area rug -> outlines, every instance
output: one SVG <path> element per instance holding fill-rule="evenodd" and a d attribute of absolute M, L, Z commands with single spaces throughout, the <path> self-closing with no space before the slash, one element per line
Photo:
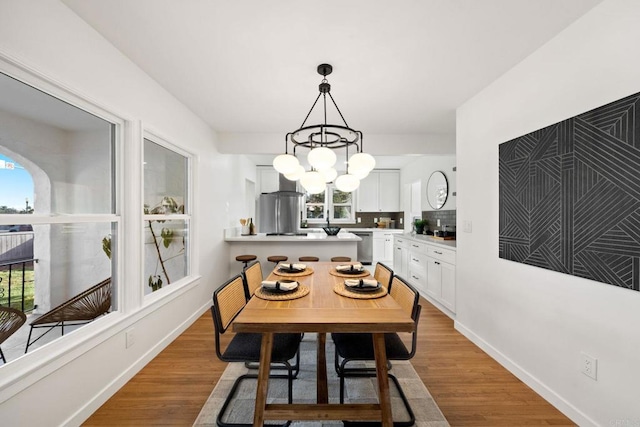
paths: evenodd
<path fill-rule="evenodd" d="M 449 425 L 410 362 L 404 361 L 394 361 L 391 372 L 396 376 L 410 403 L 416 419 L 415 427 L 444 427 Z M 316 398 L 316 335 L 307 333 L 301 344 L 301 367 L 299 375 L 293 384 L 294 403 L 314 403 Z M 216 418 L 223 403 L 236 378 L 250 371 L 241 363 L 230 363 L 202 409 L 194 424 L 198 427 L 209 427 L 216 426 Z M 253 417 L 256 387 L 256 380 L 246 379 L 239 388 L 225 415 L 224 422 L 241 423 L 252 423 Z M 376 391 L 376 378 L 347 378 L 345 390 L 345 401 L 351 403 L 366 403 L 377 402 Z M 333 366 L 334 354 L 334 345 L 327 335 L 327 370 L 330 403 L 339 403 L 339 382 Z M 287 403 L 287 379 L 270 379 L 267 403 Z M 393 381 L 389 381 L 392 405 L 393 421 L 405 421 L 409 418 Z M 340 421 L 323 422 L 305 421 L 296 421 L 290 425 L 294 427 L 315 427 L 343 425 Z M 374 367 L 373 363 L 368 362 L 360 366 Z M 270 423 L 278 424 L 275 420 Z"/>

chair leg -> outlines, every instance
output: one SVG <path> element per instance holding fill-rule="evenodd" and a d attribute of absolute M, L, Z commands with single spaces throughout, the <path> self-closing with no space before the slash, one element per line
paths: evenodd
<path fill-rule="evenodd" d="M 337 351 L 334 360 L 335 369 L 339 377 L 339 385 L 340 389 L 339 402 L 343 405 L 345 394 L 345 378 L 349 377 L 354 378 L 360 377 L 363 378 L 370 378 L 376 376 L 375 370 L 373 370 L 366 368 L 355 368 L 349 369 L 344 366 L 351 360 L 347 359 L 343 359 L 341 363 Z M 394 421 L 394 427 L 409 427 L 415 425 L 415 416 L 410 404 L 397 378 L 389 372 L 388 377 L 393 381 L 398 391 L 400 397 L 410 418 L 408 421 Z M 371 422 L 360 422 L 362 423 L 355 422 L 343 421 L 345 426 L 354 425 L 371 425 Z"/>
<path fill-rule="evenodd" d="M 415 415 L 407 398 L 397 378 L 393 374 L 388 374 L 388 377 L 393 381 L 409 417 L 409 420 L 405 421 L 394 421 L 393 423 L 394 427 L 412 427 L 415 423 Z M 375 374 L 361 372 L 348 375 L 343 374 L 339 377 L 340 381 L 340 404 L 344 403 L 345 377 L 356 378 L 368 378 L 375 377 Z M 380 423 L 349 421 L 343 420 L 343 424 L 346 426 L 351 426 L 364 425 L 368 426 L 373 425 L 380 425 Z"/>
<path fill-rule="evenodd" d="M 245 374 L 238 377 L 235 381 L 224 402 L 216 419 L 216 424 L 220 427 L 252 427 L 253 423 L 227 423 L 223 421 L 224 416 L 227 410 L 241 383 L 245 379 L 258 379 L 258 374 Z M 288 371 L 287 380 L 288 378 L 288 403 L 293 404 L 293 367 L 287 362 L 285 362 L 285 367 Z M 273 425 L 273 427 L 288 427 L 291 423 L 290 419 L 283 424 Z M 278 376 L 275 378 L 284 378 L 284 376 Z M 272 375 L 270 378 L 274 378 Z"/>

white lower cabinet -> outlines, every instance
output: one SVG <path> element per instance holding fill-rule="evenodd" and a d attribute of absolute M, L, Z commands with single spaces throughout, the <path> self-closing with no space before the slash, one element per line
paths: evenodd
<path fill-rule="evenodd" d="M 381 262 L 386 264 L 390 266 L 393 265 L 394 256 L 393 235 L 392 233 L 380 232 L 373 232 L 373 242 L 372 255 L 374 262 Z"/>
<path fill-rule="evenodd" d="M 440 302 L 448 308 L 453 312 L 456 313 L 456 293 L 455 270 L 455 265 L 443 262 L 441 265 L 442 273 L 441 278 L 442 280 L 441 295 Z"/>
<path fill-rule="evenodd" d="M 427 287 L 428 279 L 428 261 L 426 255 L 422 253 L 412 252 L 410 250 L 409 254 L 408 273 L 408 279 L 411 284 L 416 287 L 417 290 L 422 293 L 426 293 L 428 289 Z"/>
<path fill-rule="evenodd" d="M 401 276 L 403 278 L 407 278 L 408 268 L 408 249 L 406 241 L 402 238 L 395 237 L 394 240 L 393 254 L 394 252 L 393 261 L 393 266 L 394 274 Z"/>
<path fill-rule="evenodd" d="M 456 252 L 452 249 L 445 248 L 441 245 L 425 242 L 421 238 L 410 236 L 396 236 L 394 244 L 394 273 L 406 279 L 424 296 L 448 315 L 455 315 L 456 302 L 455 264 Z"/>

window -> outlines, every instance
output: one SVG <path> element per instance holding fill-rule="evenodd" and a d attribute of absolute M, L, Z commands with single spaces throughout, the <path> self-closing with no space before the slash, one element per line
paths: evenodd
<path fill-rule="evenodd" d="M 116 267 L 118 254 L 116 242 L 120 225 L 116 202 L 117 198 L 116 149 L 123 122 L 110 114 L 30 75 L 33 80 L 83 107 L 78 107 L 0 72 L 0 86 L 3 96 L 0 108 L 0 203 L 4 208 L 0 219 L 0 305 L 10 305 L 36 318 L 108 278 L 112 278 L 110 313 L 118 309 Z M 11 337 L 15 344 L 2 350 L 9 361 L 23 355 L 27 336 L 19 330 Z M 60 328 L 56 328 L 29 347 L 29 352 L 61 337 Z M 44 329 L 34 330 L 31 342 L 40 337 Z M 65 324 L 65 338 L 71 330 L 82 327 Z"/>
<path fill-rule="evenodd" d="M 190 218 L 189 199 L 189 156 L 168 148 L 169 144 L 158 137 L 149 135 L 144 141 L 144 254 L 144 279 L 145 295 L 154 292 L 187 276 L 190 272 L 188 250 Z"/>
<path fill-rule="evenodd" d="M 323 223 L 327 221 L 327 211 L 329 214 L 329 221 L 337 223 L 355 223 L 354 219 L 355 211 L 353 205 L 353 192 L 343 192 L 337 189 L 333 185 L 329 185 L 324 192 L 317 194 L 306 194 L 305 199 L 305 208 L 304 212 L 305 218 L 309 223 Z"/>

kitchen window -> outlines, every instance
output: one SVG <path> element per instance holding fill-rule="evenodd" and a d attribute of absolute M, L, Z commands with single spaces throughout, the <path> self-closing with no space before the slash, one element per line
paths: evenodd
<path fill-rule="evenodd" d="M 305 194 L 305 200 L 304 219 L 309 223 L 325 223 L 327 220 L 327 211 L 329 214 L 329 219 L 331 223 L 355 223 L 354 197 L 352 192 L 343 192 L 337 189 L 333 185 L 329 185 L 324 192 L 317 194 Z"/>

